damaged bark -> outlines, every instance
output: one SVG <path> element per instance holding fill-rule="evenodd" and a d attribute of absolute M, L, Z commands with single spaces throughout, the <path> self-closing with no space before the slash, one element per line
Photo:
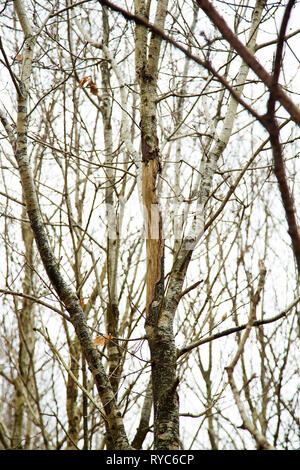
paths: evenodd
<path fill-rule="evenodd" d="M 140 88 L 141 146 L 142 156 L 142 195 L 146 221 L 146 248 L 147 258 L 146 281 L 146 320 L 145 327 L 151 354 L 152 366 L 152 388 L 154 408 L 154 449 L 178 449 L 179 435 L 179 403 L 177 391 L 178 380 L 176 376 L 176 350 L 173 331 L 173 316 L 168 317 L 165 323 L 165 318 L 161 316 L 164 299 L 164 244 L 162 228 L 162 217 L 159 200 L 160 153 L 157 134 L 156 99 L 158 68 L 158 64 L 161 42 L 161 37 L 152 33 L 148 48 L 147 44 L 147 31 L 144 26 L 136 25 L 136 73 Z M 167 11 L 168 1 L 164 0 L 158 3 L 155 18 L 155 25 L 163 30 Z M 135 14 L 148 20 L 148 12 L 144 0 L 135 1 Z"/>

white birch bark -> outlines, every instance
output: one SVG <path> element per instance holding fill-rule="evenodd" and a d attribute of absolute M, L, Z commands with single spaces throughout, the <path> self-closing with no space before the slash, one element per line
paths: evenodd
<path fill-rule="evenodd" d="M 166 295 L 165 307 L 162 311 L 161 316 L 161 320 L 162 325 L 167 324 L 173 316 L 178 304 L 176 299 L 180 299 L 180 293 L 181 293 L 186 271 L 194 249 L 202 234 L 205 218 L 205 206 L 210 195 L 212 185 L 213 177 L 217 168 L 217 162 L 224 151 L 229 141 L 237 111 L 238 103 L 232 96 L 229 101 L 228 107 L 222 129 L 220 135 L 215 137 L 215 143 L 210 151 L 202 157 L 200 168 L 200 174 L 198 180 L 198 195 L 197 206 L 194 216 L 194 222 L 191 231 L 183 241 L 179 250 L 175 256 L 174 263 Z M 247 46 L 252 53 L 255 53 L 256 40 L 263 9 L 265 5 L 265 0 L 257 0 L 252 16 L 252 19 Z M 239 96 L 242 95 L 249 68 L 247 64 L 243 62 L 240 67 L 235 86 Z"/>
<path fill-rule="evenodd" d="M 146 305 L 146 320 L 145 327 L 151 354 L 152 368 L 152 388 L 154 408 L 154 449 L 178 449 L 179 443 L 179 401 L 177 392 L 178 380 L 176 376 L 176 351 L 172 324 L 174 318 L 169 318 L 169 322 L 162 326 L 160 322 L 160 310 L 162 305 L 164 292 L 164 244 L 162 232 L 162 215 L 160 205 L 160 196 L 158 186 L 158 180 L 160 171 L 160 152 L 157 131 L 156 101 L 159 57 L 160 57 L 161 37 L 155 34 L 151 35 L 149 46 L 147 46 L 147 30 L 142 26 L 136 25 L 135 59 L 136 63 L 136 73 L 140 88 L 140 108 L 141 130 L 143 203 L 146 211 L 147 225 L 147 238 L 146 242 L 147 258 L 147 267 L 146 278 L 147 282 Z M 167 0 L 163 0 L 157 3 L 155 19 L 155 25 L 163 30 L 165 22 L 168 4 Z M 148 12 L 144 0 L 135 1 L 135 14 L 148 19 Z"/>

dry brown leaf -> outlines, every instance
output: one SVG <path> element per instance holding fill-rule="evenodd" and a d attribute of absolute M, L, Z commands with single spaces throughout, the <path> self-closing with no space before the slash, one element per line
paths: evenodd
<path fill-rule="evenodd" d="M 85 87 L 90 89 L 91 93 L 95 95 L 98 95 L 98 89 L 91 76 L 84 76 L 80 81 L 78 85 L 79 88 L 83 88 L 85 85 Z"/>
<path fill-rule="evenodd" d="M 22 61 L 23 57 L 22 59 L 22 54 L 17 54 L 15 58 L 15 60 L 20 61 Z"/>
<path fill-rule="evenodd" d="M 91 80 L 91 77 L 89 76 L 84 76 L 80 81 L 78 85 L 79 88 L 83 88 L 83 85 L 87 82 Z"/>
<path fill-rule="evenodd" d="M 92 94 L 97 96 L 98 94 L 98 89 L 95 84 L 96 83 L 92 82 L 89 87 Z"/>
<path fill-rule="evenodd" d="M 81 297 L 80 301 L 82 309 L 84 309 L 85 305 L 85 303 L 84 298 Z"/>
<path fill-rule="evenodd" d="M 92 343 L 92 346 L 96 346 L 103 345 L 107 344 L 113 337 L 113 335 L 109 334 L 107 335 L 100 335 L 95 338 Z"/>

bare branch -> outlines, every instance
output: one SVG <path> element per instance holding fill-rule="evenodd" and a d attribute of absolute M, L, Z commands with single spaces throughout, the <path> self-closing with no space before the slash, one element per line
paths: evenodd
<path fill-rule="evenodd" d="M 213 23 L 219 30 L 223 36 L 240 56 L 248 65 L 251 69 L 262 81 L 270 90 L 273 86 L 273 78 L 263 67 L 254 56 L 248 50 L 246 46 L 245 47 L 228 26 L 224 20 L 208 0 L 195 0 L 200 7 L 207 15 Z M 276 84 L 273 92 L 277 99 L 288 112 L 295 122 L 300 125 L 300 110 L 286 94 L 285 94 L 280 86 Z"/>
<path fill-rule="evenodd" d="M 260 117 L 242 98 L 238 96 L 233 87 L 228 83 L 226 79 L 217 72 L 208 61 L 203 61 L 198 57 L 193 54 L 186 48 L 177 42 L 164 32 L 150 22 L 138 16 L 131 13 L 108 0 L 97 0 L 102 4 L 120 13 L 127 19 L 135 22 L 148 28 L 163 39 L 171 44 L 181 51 L 192 60 L 205 68 L 217 78 L 226 88 L 237 101 L 251 114 L 258 120 L 261 121 Z M 257 60 L 239 40 L 235 36 L 222 18 L 207 0 L 195 0 L 210 18 L 233 48 L 238 52 L 241 57 L 269 89 L 272 83 L 272 78 Z M 276 89 L 276 96 L 282 105 L 288 112 L 296 123 L 300 125 L 300 110 L 294 104 L 290 98 L 282 90 L 279 86 Z"/>
<path fill-rule="evenodd" d="M 248 323 L 235 327 L 233 327 L 224 331 L 220 332 L 194 342 L 187 346 L 177 351 L 177 358 L 181 357 L 184 354 L 188 353 L 193 349 L 204 344 L 206 344 L 220 338 L 242 331 L 247 328 Z M 261 320 L 254 320 L 252 327 L 259 327 L 268 324 L 272 323 L 286 317 L 290 310 L 297 305 L 300 301 L 300 295 L 285 309 L 275 316 L 267 319 Z"/>

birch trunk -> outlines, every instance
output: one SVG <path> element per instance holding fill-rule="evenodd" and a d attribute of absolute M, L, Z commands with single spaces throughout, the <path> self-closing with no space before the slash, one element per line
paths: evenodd
<path fill-rule="evenodd" d="M 101 110 L 102 111 L 104 140 L 105 146 L 105 164 L 107 165 L 106 172 L 107 177 L 105 193 L 106 215 L 108 227 L 107 236 L 107 269 L 108 291 L 108 302 L 106 316 L 106 331 L 114 336 L 114 340 L 109 342 L 107 346 L 108 350 L 109 372 L 110 380 L 114 392 L 117 396 L 119 380 L 118 377 L 120 373 L 119 367 L 120 363 L 120 352 L 117 339 L 118 335 L 119 313 L 118 298 L 117 279 L 118 267 L 119 245 L 119 238 L 118 215 L 116 210 L 115 197 L 115 171 L 113 168 L 113 139 L 111 118 L 112 108 L 112 102 L 110 84 L 110 75 L 108 59 L 104 52 L 104 59 L 101 64 L 102 82 L 101 96 L 102 102 Z M 103 39 L 104 49 L 109 49 L 109 25 L 107 12 L 105 7 L 102 7 L 102 13 Z"/>
<path fill-rule="evenodd" d="M 154 408 L 154 449 L 177 449 L 179 440 L 179 403 L 176 389 L 178 384 L 176 377 L 176 351 L 173 330 L 173 317 L 162 318 L 161 313 L 164 291 L 164 244 L 162 230 L 162 216 L 159 204 L 159 187 L 158 182 L 160 170 L 160 152 L 157 131 L 156 100 L 158 71 L 158 65 L 161 43 L 161 38 L 152 33 L 150 40 L 149 47 L 147 47 L 147 30 L 142 26 L 136 25 L 136 46 L 135 51 L 136 73 L 140 88 L 140 103 L 142 166 L 142 192 L 143 202 L 146 219 L 146 250 L 147 258 L 146 281 L 146 320 L 145 327 L 151 354 L 152 366 L 152 388 Z M 157 4 L 155 20 L 155 25 L 163 30 L 168 6 L 168 1 L 163 0 Z M 148 13 L 145 1 L 135 1 L 135 15 L 148 19 Z"/>
<path fill-rule="evenodd" d="M 181 296 L 182 288 L 186 273 L 195 246 L 201 236 L 204 225 L 205 215 L 205 206 L 210 195 L 213 178 L 217 168 L 217 163 L 226 148 L 230 138 L 238 106 L 238 102 L 231 96 L 228 106 L 225 118 L 220 136 L 215 135 L 215 142 L 210 150 L 204 154 L 201 161 L 199 177 L 197 182 L 198 192 L 197 210 L 194 217 L 195 223 L 187 237 L 183 241 L 179 249 L 176 253 L 167 291 L 165 297 L 164 308 L 161 315 L 167 323 L 174 315 L 178 305 Z M 256 44 L 256 40 L 259 26 L 266 0 L 257 0 L 252 16 L 252 21 L 247 46 L 250 52 L 254 53 Z M 249 71 L 249 67 L 246 63 L 242 62 L 237 77 L 235 86 L 237 95 L 241 96 L 243 92 L 245 82 Z"/>
<path fill-rule="evenodd" d="M 232 97 L 229 102 L 228 108 L 220 137 L 216 137 L 216 143 L 208 154 L 203 156 L 200 169 L 198 208 L 194 218 L 196 222 L 192 230 L 183 242 L 175 257 L 167 291 L 163 301 L 154 297 L 155 301 L 148 313 L 146 324 L 146 329 L 153 362 L 153 392 L 155 415 L 155 442 L 156 448 L 176 448 L 176 438 L 178 438 L 178 400 L 176 390 L 177 385 L 175 361 L 174 355 L 176 355 L 173 332 L 173 320 L 180 298 L 185 277 L 194 248 L 200 236 L 204 221 L 204 208 L 210 194 L 214 174 L 216 170 L 218 160 L 224 151 L 230 138 L 238 104 Z M 264 0 L 257 0 L 252 17 L 252 23 L 249 35 L 248 47 L 250 51 L 254 53 L 258 28 L 265 2 Z M 246 63 L 242 63 L 236 82 L 237 92 L 241 96 L 249 68 Z M 141 101 L 143 94 L 143 89 L 141 85 Z M 152 194 L 156 191 L 152 186 Z M 135 13 L 141 15 L 141 10 Z"/>
<path fill-rule="evenodd" d="M 34 303 L 27 298 L 23 298 L 21 307 L 18 313 L 19 348 L 18 361 L 18 376 L 15 381 L 15 388 L 14 407 L 15 411 L 11 443 L 12 449 L 19 449 L 26 448 L 26 436 L 24 435 L 25 421 L 25 398 L 26 388 L 31 389 L 32 374 L 31 361 L 33 361 L 34 345 L 34 334 L 33 330 L 34 324 Z M 25 264 L 24 269 L 23 292 L 26 296 L 32 294 L 33 282 L 33 236 L 29 226 L 26 222 L 22 222 L 22 236 L 25 249 Z M 23 210 L 23 219 L 25 219 L 25 207 Z"/>
<path fill-rule="evenodd" d="M 73 108 L 73 123 L 70 138 L 70 143 L 68 146 L 66 110 L 67 112 L 66 93 L 66 87 L 64 86 L 63 97 L 64 95 L 64 144 L 65 152 L 64 167 L 61 168 L 63 173 L 65 186 L 64 191 L 66 202 L 71 237 L 72 241 L 74 261 L 73 268 L 76 286 L 76 291 L 79 298 L 82 296 L 80 287 L 81 281 L 81 273 L 82 251 L 77 242 L 77 236 L 74 224 L 75 218 L 70 196 L 69 187 L 69 182 L 73 175 L 69 177 L 70 169 L 69 160 L 67 156 L 68 147 L 74 148 L 77 157 L 76 166 L 75 204 L 77 211 L 77 219 L 79 226 L 82 226 L 82 215 L 83 209 L 79 194 L 79 178 L 80 170 L 79 149 L 79 142 L 80 138 L 78 118 L 78 99 L 75 92 L 76 86 L 74 78 L 73 83 L 73 94 L 72 98 Z M 83 413 L 78 403 L 78 385 L 68 373 L 66 391 L 66 408 L 68 419 L 67 450 L 78 450 L 77 444 L 80 438 L 80 423 Z M 76 335 L 71 340 L 68 331 L 66 331 L 68 340 L 69 354 L 69 366 L 77 381 L 79 378 L 79 368 L 81 353 L 80 344 Z M 74 48 L 74 44 L 72 30 L 68 23 L 68 36 L 71 59 L 75 67 L 74 60 L 72 56 L 72 52 Z M 66 322 L 64 322 L 65 329 L 68 329 Z"/>
<path fill-rule="evenodd" d="M 28 114 L 27 107 L 29 84 L 32 65 L 33 52 L 36 39 L 26 16 L 23 4 L 20 0 L 15 0 L 14 5 L 25 36 L 22 69 L 19 86 L 20 90 L 18 97 L 17 138 L 15 156 L 18 165 L 26 208 L 37 247 L 47 274 L 58 295 L 60 300 L 65 307 L 70 316 L 70 320 L 73 325 L 90 370 L 94 377 L 95 382 L 105 413 L 107 425 L 110 430 L 113 443 L 115 449 L 130 449 L 122 418 L 116 403 L 114 394 L 101 362 L 100 354 L 92 345 L 92 341 L 89 329 L 79 300 L 76 291 L 71 288 L 61 275 L 58 263 L 50 247 L 39 207 L 36 190 L 27 155 L 27 142 Z"/>

